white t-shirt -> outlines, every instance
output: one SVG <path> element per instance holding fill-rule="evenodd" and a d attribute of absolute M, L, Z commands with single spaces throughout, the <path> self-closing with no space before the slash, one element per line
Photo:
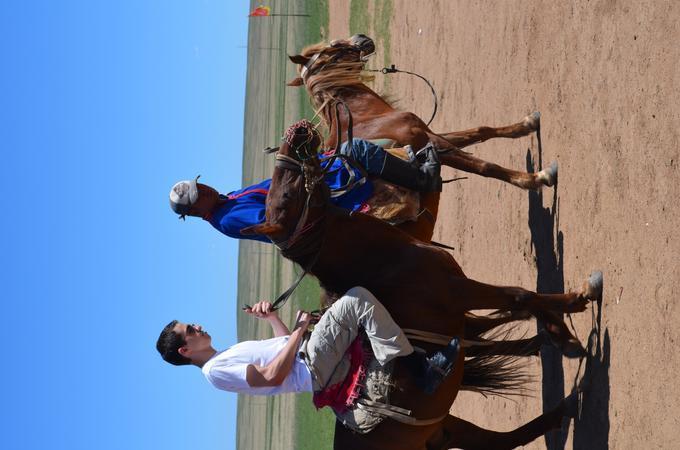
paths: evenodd
<path fill-rule="evenodd" d="M 290 336 L 283 336 L 259 341 L 244 341 L 216 354 L 203 365 L 202 371 L 209 382 L 218 389 L 250 395 L 273 395 L 285 393 L 312 392 L 312 378 L 309 370 L 303 361 L 296 356 L 293 367 L 291 371 L 280 386 L 264 387 L 250 387 L 246 379 L 246 367 L 251 364 L 263 367 L 270 363 L 285 346 Z"/>

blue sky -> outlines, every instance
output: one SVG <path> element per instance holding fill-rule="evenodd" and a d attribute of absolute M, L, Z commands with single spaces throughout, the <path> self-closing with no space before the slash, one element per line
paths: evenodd
<path fill-rule="evenodd" d="M 1 232 L 4 340 L 2 372 L 2 449 L 70 449 L 235 448 L 236 395 L 215 391 L 196 368 L 175 368 L 162 362 L 153 346 L 161 328 L 173 318 L 202 323 L 219 347 L 235 341 L 237 242 L 224 238 L 200 221 L 179 222 L 168 208 L 168 191 L 174 182 L 200 174 L 225 191 L 240 187 L 245 81 L 248 1 L 180 0 L 52 1 L 4 0 L 0 7 L 2 171 L 5 209 Z"/>

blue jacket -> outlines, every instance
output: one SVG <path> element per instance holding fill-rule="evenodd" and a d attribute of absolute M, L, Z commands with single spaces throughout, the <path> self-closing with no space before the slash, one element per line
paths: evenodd
<path fill-rule="evenodd" d="M 271 178 L 257 184 L 220 196 L 225 202 L 214 211 L 209 221 L 217 230 L 230 237 L 240 239 L 251 239 L 266 242 L 271 242 L 265 235 L 241 235 L 240 230 L 247 227 L 265 222 L 265 200 L 271 184 Z M 331 202 L 337 206 L 351 210 L 357 210 L 373 194 L 373 188 L 370 180 L 366 179 L 362 184 L 358 184 L 348 192 L 337 197 L 331 197 Z M 349 179 L 350 173 L 339 159 L 336 159 L 325 178 L 326 182 L 331 189 L 337 189 L 345 185 Z M 356 169 L 352 169 L 356 178 L 360 179 L 361 175 Z M 321 163 L 325 168 L 324 159 Z"/>

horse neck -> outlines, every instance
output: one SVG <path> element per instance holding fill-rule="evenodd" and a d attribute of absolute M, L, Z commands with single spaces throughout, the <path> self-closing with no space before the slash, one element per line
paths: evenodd
<path fill-rule="evenodd" d="M 321 186 L 314 191 L 305 208 L 304 211 L 293 230 L 292 230 L 286 243 L 289 246 L 281 249 L 284 256 L 306 269 L 313 265 L 323 245 L 325 239 L 326 229 L 327 208 L 329 207 L 327 192 Z"/>
<path fill-rule="evenodd" d="M 376 219 L 360 214 L 351 214 L 344 210 L 331 207 L 327 212 L 325 231 L 326 237 L 318 260 L 311 271 L 327 289 L 341 295 L 352 287 L 360 285 L 372 290 L 375 295 L 390 297 L 394 294 L 393 266 L 385 263 L 396 256 L 400 249 L 412 239 L 393 227 L 381 227 L 374 223 Z"/>
<path fill-rule="evenodd" d="M 326 212 L 323 244 L 313 266 L 306 266 L 325 288 L 341 296 L 353 286 L 363 286 L 373 293 L 387 309 L 395 321 L 403 327 L 450 335 L 463 335 L 463 316 L 451 314 L 452 302 L 450 292 L 442 291 L 439 296 L 432 291 L 443 288 L 441 277 L 435 277 L 436 285 L 429 285 L 428 274 L 439 271 L 444 263 L 451 266 L 453 259 L 446 253 L 431 248 L 427 249 L 403 232 L 376 219 L 362 214 L 352 214 L 331 206 Z M 398 404 L 414 411 L 421 418 L 431 418 L 446 414 L 460 387 L 463 371 L 463 357 L 461 357 L 454 372 L 455 380 L 449 380 L 435 398 L 422 403 L 422 393 L 410 380 L 408 392 L 397 396 Z M 429 305 L 422 305 L 418 302 L 427 293 Z M 433 351 L 435 347 L 419 341 L 418 345 Z M 414 257 L 406 262 L 398 257 L 405 255 Z"/>
<path fill-rule="evenodd" d="M 379 116 L 394 110 L 394 108 L 375 92 L 363 84 L 362 85 L 340 89 L 331 94 L 324 94 L 316 98 L 317 108 L 322 107 L 320 113 L 325 123 L 329 127 L 330 134 L 326 142 L 326 146 L 335 145 L 337 134 L 337 126 L 335 118 L 336 112 L 336 104 L 343 101 L 347 106 L 352 114 L 354 123 L 360 122 L 364 122 L 373 117 Z M 347 135 L 347 114 L 341 109 L 340 119 L 341 123 L 341 130 L 343 134 L 341 140 L 345 140 Z"/>

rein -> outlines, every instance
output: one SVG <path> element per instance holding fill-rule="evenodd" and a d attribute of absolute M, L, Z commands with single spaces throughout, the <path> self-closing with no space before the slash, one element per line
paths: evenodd
<path fill-rule="evenodd" d="M 384 75 L 396 73 L 404 73 L 418 77 L 426 83 L 430 89 L 433 97 L 434 105 L 432 114 L 429 120 L 426 124 L 429 128 L 429 126 L 435 117 L 438 109 L 438 100 L 436 92 L 434 88 L 430 82 L 424 77 L 414 72 L 403 70 L 397 69 L 393 63 L 389 68 L 385 67 L 381 69 L 366 69 L 366 71 L 371 72 L 379 72 Z"/>
<path fill-rule="evenodd" d="M 364 169 L 346 155 L 341 155 L 339 151 L 341 130 L 338 129 L 338 144 L 333 155 L 325 167 L 317 177 L 312 175 L 313 168 L 308 165 L 306 161 L 315 157 L 309 154 L 309 149 L 304 147 L 311 142 L 311 138 L 298 146 L 292 146 L 292 139 L 288 144 L 301 160 L 276 152 L 275 160 L 275 167 L 300 173 L 304 180 L 304 184 L 307 195 L 302 212 L 295 228 L 291 235 L 284 241 L 273 241 L 274 245 L 280 250 L 283 256 L 293 260 L 313 255 L 310 261 L 290 287 L 276 298 L 272 306 L 272 310 L 277 310 L 281 308 L 317 262 L 323 246 L 326 229 L 325 225 L 327 214 L 323 214 L 318 218 L 307 224 L 307 222 L 312 196 L 318 185 L 329 172 L 332 165 L 336 158 L 342 159 L 343 163 L 351 165 L 359 170 L 364 181 L 367 175 Z M 348 115 L 348 138 L 352 139 L 352 113 L 344 102 L 338 102 L 336 106 L 336 116 L 339 120 L 339 108 L 341 103 Z M 343 193 L 353 188 L 359 182 L 351 180 L 341 188 Z M 312 310 L 312 314 L 320 312 Z M 350 174 L 354 173 L 350 170 Z"/>
<path fill-rule="evenodd" d="M 341 100 L 336 100 L 334 104 L 335 110 L 335 119 L 337 124 L 336 145 L 332 155 L 327 161 L 326 168 L 323 173 L 324 176 L 331 173 L 330 168 L 336 159 L 340 159 L 349 174 L 348 182 L 342 186 L 332 190 L 331 195 L 332 198 L 338 197 L 352 190 L 357 186 L 365 183 L 368 178 L 368 174 L 363 166 L 359 164 L 350 156 L 341 154 L 342 132 L 340 118 L 340 105 L 344 108 L 348 116 L 347 137 L 347 145 L 353 146 L 353 120 L 351 112 L 349 108 L 345 102 Z M 353 168 L 360 173 L 361 177 L 357 180 L 352 169 Z"/>
<path fill-rule="evenodd" d="M 385 67 L 381 69 L 363 69 L 368 72 L 381 73 L 384 75 L 398 73 L 405 73 L 419 78 L 427 84 L 432 94 L 434 103 L 432 115 L 426 124 L 429 127 L 435 117 L 438 110 L 438 97 L 434 88 L 428 79 L 417 73 L 409 71 L 397 69 L 393 63 L 390 67 Z M 323 51 L 319 51 L 311 56 L 307 62 L 302 67 L 300 71 L 300 76 L 305 83 L 307 82 L 307 78 L 310 74 L 312 68 L 318 59 L 323 53 Z M 326 66 L 335 62 L 342 53 L 335 53 L 321 68 L 317 69 L 317 73 L 323 71 Z M 372 54 L 360 56 L 359 60 L 365 64 Z"/>
<path fill-rule="evenodd" d="M 305 224 L 309 209 L 312 191 L 308 193 L 303 211 L 297 224 L 295 229 L 289 238 L 283 241 L 273 241 L 274 245 L 281 251 L 282 255 L 289 257 L 295 256 L 299 257 L 313 252 L 314 255 L 311 261 L 303 270 L 289 288 L 278 296 L 271 306 L 273 311 L 281 308 L 300 284 L 309 271 L 316 263 L 320 254 L 320 249 L 322 245 L 324 227 L 319 227 L 312 237 L 320 235 L 321 239 L 318 250 L 308 244 L 303 247 L 301 252 L 298 246 L 296 253 L 291 251 L 294 245 L 299 242 L 301 237 L 307 233 L 319 224 L 323 224 L 326 215 L 323 215 L 309 224 Z M 281 154 L 277 152 L 275 166 L 283 169 L 295 171 L 305 175 L 304 164 L 294 158 Z M 307 184 L 305 181 L 305 187 L 307 190 Z M 319 311 L 312 311 L 313 314 Z M 308 243 L 313 241 L 307 240 Z"/>

